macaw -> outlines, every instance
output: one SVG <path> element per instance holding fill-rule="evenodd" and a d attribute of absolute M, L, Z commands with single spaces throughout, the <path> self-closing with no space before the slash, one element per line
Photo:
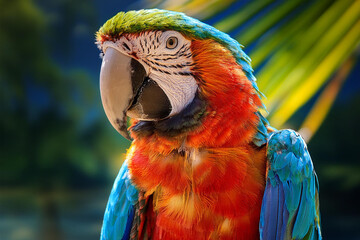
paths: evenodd
<path fill-rule="evenodd" d="M 306 144 L 299 134 L 292 130 L 275 130 L 259 112 L 264 107 L 261 98 L 262 94 L 257 87 L 248 56 L 244 53 L 240 44 L 228 35 L 185 14 L 166 10 L 152 9 L 119 13 L 105 23 L 97 32 L 96 41 L 102 53 L 102 64 L 100 74 L 100 88 L 102 103 L 107 117 L 114 128 L 126 138 L 133 139 L 125 160 L 117 176 L 106 207 L 101 234 L 102 240 L 131 239 L 321 239 L 318 189 L 318 180 Z M 127 129 L 128 117 L 132 125 Z"/>

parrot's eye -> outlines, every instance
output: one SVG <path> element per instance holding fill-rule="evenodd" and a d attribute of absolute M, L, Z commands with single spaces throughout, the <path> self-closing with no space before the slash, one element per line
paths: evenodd
<path fill-rule="evenodd" d="M 173 49 L 177 47 L 178 43 L 178 39 L 175 37 L 169 37 L 167 40 L 166 44 L 166 48 L 171 49 Z"/>

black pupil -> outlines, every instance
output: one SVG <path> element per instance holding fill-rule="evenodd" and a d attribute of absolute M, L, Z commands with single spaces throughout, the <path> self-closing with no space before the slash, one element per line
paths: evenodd
<path fill-rule="evenodd" d="M 174 45 L 174 39 L 172 38 L 169 39 L 169 44 L 170 46 Z"/>

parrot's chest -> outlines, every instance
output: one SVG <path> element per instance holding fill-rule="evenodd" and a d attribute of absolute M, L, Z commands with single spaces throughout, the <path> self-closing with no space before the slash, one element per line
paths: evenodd
<path fill-rule="evenodd" d="M 184 239 L 192 239 L 193 235 L 217 239 L 221 236 L 237 236 L 233 239 L 258 239 L 258 226 L 262 196 L 264 189 L 265 165 L 255 163 L 250 150 L 241 147 L 232 149 L 187 149 L 179 151 L 172 151 L 169 155 L 155 154 L 145 154 L 135 149 L 128 157 L 129 166 L 131 177 L 136 185 L 145 192 L 146 196 L 152 196 L 152 203 L 156 219 L 156 227 L 171 235 L 170 239 L 178 237 Z"/>

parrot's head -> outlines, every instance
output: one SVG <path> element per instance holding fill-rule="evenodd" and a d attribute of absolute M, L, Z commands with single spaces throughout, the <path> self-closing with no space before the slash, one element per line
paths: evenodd
<path fill-rule="evenodd" d="M 261 103 L 250 63 L 250 59 L 241 49 L 241 45 L 229 36 L 204 23 L 180 13 L 164 10 L 152 9 L 138 11 L 120 12 L 104 24 L 97 33 L 97 43 L 103 54 L 103 58 L 100 76 L 100 88 L 102 101 L 105 112 L 110 122 L 124 137 L 129 138 L 126 125 L 127 116 L 142 122 L 162 122 L 180 115 L 185 111 L 192 112 L 199 117 L 210 113 L 204 109 L 211 107 L 211 111 L 215 112 L 219 108 L 234 104 L 233 98 L 241 98 L 241 102 L 237 101 L 239 105 L 246 102 L 249 106 L 253 106 L 249 111 L 256 112 Z"/>

